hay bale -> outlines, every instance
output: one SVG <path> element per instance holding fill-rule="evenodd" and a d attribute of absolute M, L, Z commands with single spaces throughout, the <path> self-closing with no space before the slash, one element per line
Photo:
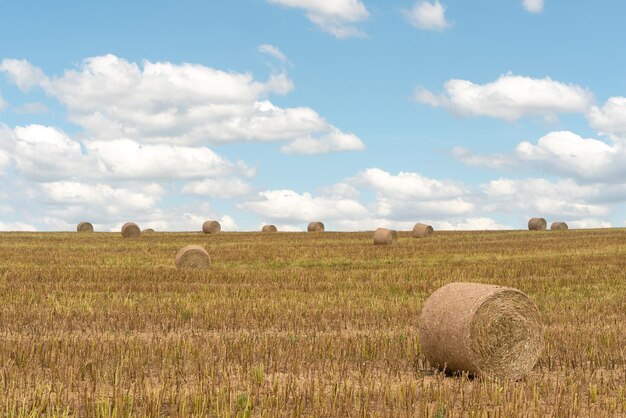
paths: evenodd
<path fill-rule="evenodd" d="M 374 233 L 373 237 L 373 241 L 374 245 L 392 245 L 396 244 L 397 240 L 397 231 L 384 228 L 378 228 Z"/>
<path fill-rule="evenodd" d="M 88 222 L 80 222 L 77 226 L 77 232 L 94 232 L 94 229 L 92 224 Z"/>
<path fill-rule="evenodd" d="M 208 253 L 202 246 L 196 245 L 189 245 L 182 248 L 177 252 L 175 261 L 177 268 L 192 269 L 207 269 L 210 265 L 210 258 Z"/>
<path fill-rule="evenodd" d="M 531 218 L 528 222 L 528 228 L 529 230 L 540 231 L 545 231 L 547 228 L 547 221 L 543 218 Z"/>
<path fill-rule="evenodd" d="M 263 232 L 270 233 L 274 233 L 278 231 L 276 226 L 274 225 L 264 225 L 261 231 Z"/>
<path fill-rule="evenodd" d="M 516 379 L 520 379 L 530 372 L 538 360 L 543 346 L 543 327 L 539 312 L 535 304 L 523 293 L 517 289 L 499 286 L 471 283 L 450 283 L 435 291 L 427 300 L 422 310 L 419 326 L 421 350 L 432 366 L 452 372 L 468 372 L 474 375 L 481 374 Z"/>
<path fill-rule="evenodd" d="M 567 223 L 563 222 L 553 222 L 551 225 L 550 229 L 553 230 L 567 230 L 569 229 Z"/>
<path fill-rule="evenodd" d="M 422 238 L 427 237 L 433 234 L 434 230 L 432 226 L 430 225 L 420 223 L 416 223 L 414 227 L 413 228 L 411 236 L 414 238 Z"/>
<path fill-rule="evenodd" d="M 307 231 L 310 232 L 324 232 L 325 228 L 323 223 L 321 222 L 310 222 L 307 227 Z"/>
<path fill-rule="evenodd" d="M 140 237 L 141 233 L 141 231 L 137 224 L 136 224 L 132 222 L 127 222 L 122 226 L 121 231 L 123 238 L 136 238 Z"/>
<path fill-rule="evenodd" d="M 144 234 L 151 235 L 149 234 L 154 234 L 155 232 L 155 230 L 151 228 L 147 228 L 142 231 L 142 235 Z"/>
<path fill-rule="evenodd" d="M 216 234 L 220 232 L 221 232 L 221 227 L 220 223 L 214 220 L 208 220 L 203 223 L 202 227 L 202 231 L 206 234 Z"/>

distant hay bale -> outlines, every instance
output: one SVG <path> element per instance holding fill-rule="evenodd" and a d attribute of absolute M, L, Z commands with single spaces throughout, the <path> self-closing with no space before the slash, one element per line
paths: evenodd
<path fill-rule="evenodd" d="M 521 380 L 535 366 L 543 347 L 543 327 L 539 312 L 535 304 L 522 292 L 513 288 L 473 283 L 450 283 L 435 291 L 428 299 L 423 307 L 419 323 L 420 348 L 432 366 L 452 372 L 467 372 L 474 375 L 480 374 Z"/>
<path fill-rule="evenodd" d="M 310 232 L 324 232 L 325 230 L 324 224 L 321 222 L 311 222 L 308 224 L 307 231 Z"/>
<path fill-rule="evenodd" d="M 141 231 L 139 227 L 136 223 L 130 222 L 128 222 L 123 225 L 121 229 L 121 233 L 124 238 L 136 238 L 140 237 L 141 233 Z"/>
<path fill-rule="evenodd" d="M 540 231 L 545 231 L 547 228 L 547 221 L 543 218 L 531 218 L 528 222 L 528 228 L 529 230 Z"/>
<path fill-rule="evenodd" d="M 276 226 L 274 225 L 264 225 L 261 231 L 267 233 L 274 233 L 278 231 Z"/>
<path fill-rule="evenodd" d="M 422 238 L 427 237 L 433 234 L 434 230 L 432 226 L 430 225 L 420 223 L 416 223 L 414 227 L 413 228 L 411 236 L 414 238 Z"/>
<path fill-rule="evenodd" d="M 210 265 L 210 258 L 208 253 L 202 246 L 196 245 L 189 245 L 182 248 L 177 252 L 175 261 L 177 268 L 192 269 L 207 269 Z"/>
<path fill-rule="evenodd" d="M 148 235 L 156 233 L 155 232 L 155 230 L 151 228 L 147 228 L 142 231 L 142 234 L 148 234 Z"/>
<path fill-rule="evenodd" d="M 569 229 L 567 223 L 563 222 L 553 222 L 551 225 L 550 229 L 553 230 L 567 230 Z"/>
<path fill-rule="evenodd" d="M 202 227 L 202 231 L 206 234 L 216 234 L 220 232 L 221 232 L 221 227 L 220 223 L 214 220 L 208 220 L 203 223 Z"/>
<path fill-rule="evenodd" d="M 88 222 L 80 222 L 77 226 L 77 232 L 94 232 L 94 229 L 92 224 Z"/>
<path fill-rule="evenodd" d="M 374 233 L 373 237 L 373 241 L 374 245 L 392 245 L 396 244 L 397 240 L 397 231 L 384 228 L 378 228 Z"/>

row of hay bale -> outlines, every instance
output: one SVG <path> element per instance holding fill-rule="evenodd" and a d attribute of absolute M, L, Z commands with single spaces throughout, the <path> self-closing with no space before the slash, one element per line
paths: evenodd
<path fill-rule="evenodd" d="M 374 234 L 374 244 L 392 244 L 396 242 L 397 236 L 397 231 L 384 228 L 378 228 Z M 416 223 L 410 235 L 415 238 L 421 238 L 430 236 L 434 231 L 433 226 L 421 223 Z M 126 238 L 132 238 L 140 236 L 142 232 L 136 224 L 132 222 L 127 222 L 122 227 L 122 236 Z M 221 226 L 219 222 L 214 220 L 206 220 L 202 226 L 202 231 L 206 234 L 216 234 L 221 232 Z M 547 221 L 543 218 L 531 218 L 528 222 L 528 229 L 532 231 L 543 231 L 547 230 Z M 325 232 L 325 227 L 322 222 L 316 221 L 308 224 L 307 228 L 307 232 Z M 93 225 L 88 222 L 80 222 L 77 226 L 77 232 L 94 232 Z M 556 221 L 551 224 L 550 230 L 569 230 L 568 225 L 564 222 Z M 260 232 L 269 233 L 274 233 L 279 231 L 275 225 L 264 225 Z M 143 231 L 143 233 L 154 233 L 154 229 L 148 228 Z"/>
<path fill-rule="evenodd" d="M 547 230 L 547 222 L 545 218 L 535 217 L 528 220 L 528 229 L 532 231 L 543 231 Z M 551 230 L 561 231 L 570 229 L 569 228 L 566 222 L 556 221 L 551 224 L 550 229 Z"/>

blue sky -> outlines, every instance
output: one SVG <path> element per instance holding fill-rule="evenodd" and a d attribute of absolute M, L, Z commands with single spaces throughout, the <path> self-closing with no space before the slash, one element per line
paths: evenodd
<path fill-rule="evenodd" d="M 255 230 L 265 223 L 275 223 L 283 230 L 302 230 L 310 220 L 322 220 L 334 230 L 363 230 L 384 226 L 408 230 L 416 221 L 429 222 L 439 229 L 523 229 L 529 216 L 566 221 L 575 227 L 624 226 L 626 219 L 626 73 L 620 40 L 626 38 L 626 3 L 615 1 L 597 3 L 544 0 L 479 1 L 253 0 L 207 0 L 180 2 L 2 2 L 0 10 L 0 230 L 71 230 L 82 220 L 92 221 L 98 230 L 116 230 L 129 219 L 160 230 L 195 230 L 204 219 L 219 219 L 225 230 Z"/>

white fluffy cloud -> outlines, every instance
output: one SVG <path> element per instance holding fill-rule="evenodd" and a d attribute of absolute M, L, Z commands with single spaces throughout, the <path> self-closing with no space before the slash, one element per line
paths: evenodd
<path fill-rule="evenodd" d="M 326 220 L 339 229 L 355 230 L 368 229 L 379 226 L 411 227 L 418 220 L 432 219 L 438 222 L 445 218 L 451 218 L 460 223 L 468 218 L 476 209 L 475 204 L 467 199 L 468 191 L 460 184 L 428 178 L 416 173 L 402 172 L 395 175 L 378 168 L 370 168 L 333 186 L 321 189 L 320 195 L 314 196 L 308 193 L 301 194 L 290 190 L 273 190 L 261 192 L 258 197 L 241 204 L 240 208 L 254 212 L 269 220 L 274 220 L 291 225 L 301 224 L 316 219 Z M 366 198 L 371 192 L 375 195 L 373 199 Z"/>
<path fill-rule="evenodd" d="M 120 208 L 135 210 L 148 210 L 154 207 L 158 200 L 163 196 L 164 192 L 163 188 L 157 184 L 152 184 L 142 187 L 142 192 L 133 191 L 125 188 L 115 188 L 105 184 L 91 184 L 69 181 L 62 181 L 58 182 L 43 183 L 41 186 L 43 193 L 51 202 L 68 205 L 84 205 L 92 207 L 96 206 L 100 208 L 104 208 L 105 212 L 110 215 L 119 215 Z"/>
<path fill-rule="evenodd" d="M 523 5 L 525 9 L 529 12 L 534 13 L 539 13 L 543 12 L 544 2 L 543 0 L 523 0 Z"/>
<path fill-rule="evenodd" d="M 297 8 L 305 10 L 308 19 L 325 32 L 329 33 L 338 38 L 343 38 L 363 36 L 365 34 L 355 25 L 367 19 L 369 14 L 364 4 L 359 0 L 268 0 L 269 3 L 288 7 Z"/>
<path fill-rule="evenodd" d="M 609 135 L 616 139 L 622 139 L 626 137 L 626 97 L 610 97 L 602 107 L 593 106 L 588 113 L 587 117 L 592 127 L 598 130 L 600 133 Z"/>
<path fill-rule="evenodd" d="M 21 90 L 26 91 L 30 90 L 32 87 L 37 86 L 46 81 L 48 79 L 42 71 L 25 60 L 9 59 L 0 60 L 0 72 L 4 72 L 8 75 L 12 82 L 18 86 Z"/>
<path fill-rule="evenodd" d="M 38 71 L 24 60 L 19 66 L 11 64 L 16 60 L 4 60 L 3 70 L 20 86 L 26 88 L 36 83 L 66 106 L 71 120 L 86 130 L 85 135 L 100 140 L 114 140 L 126 138 L 142 143 L 194 146 L 249 141 L 301 141 L 305 137 L 309 142 L 319 140 L 322 144 L 304 147 L 296 145 L 289 150 L 294 153 L 303 147 L 310 154 L 315 147 L 323 152 L 348 149 L 355 150 L 359 146 L 337 147 L 333 139 L 342 136 L 349 137 L 362 148 L 362 140 L 351 134 L 345 134 L 329 123 L 312 109 L 305 107 L 281 108 L 272 104 L 266 97 L 272 94 L 286 94 L 293 89 L 293 82 L 284 74 L 274 74 L 265 82 L 256 81 L 250 74 L 227 72 L 200 65 L 145 61 L 139 65 L 111 55 L 87 58 L 77 69 L 67 70 L 61 77 L 24 76 Z"/>
<path fill-rule="evenodd" d="M 0 167 L 4 160 L 1 155 L 11 155 L 10 161 L 14 162 L 17 170 L 27 179 L 41 182 L 75 178 L 102 180 L 178 180 L 210 178 L 238 175 L 245 177 L 253 177 L 256 171 L 242 162 L 232 163 L 206 147 L 188 147 L 160 144 L 149 144 L 145 145 L 126 139 L 103 141 L 84 141 L 82 144 L 56 128 L 39 125 L 31 125 L 23 127 L 16 127 L 13 131 L 4 125 L 0 150 Z"/>
<path fill-rule="evenodd" d="M 431 30 L 442 30 L 448 28 L 451 24 L 446 20 L 445 13 L 445 6 L 441 4 L 438 0 L 431 2 L 427 0 L 418 0 L 412 9 L 403 11 L 405 15 L 411 24 L 418 29 Z"/>
<path fill-rule="evenodd" d="M 446 82 L 444 88 L 445 92 L 441 94 L 436 94 L 421 87 L 415 92 L 415 100 L 436 107 L 443 107 L 456 114 L 464 116 L 487 116 L 512 121 L 525 116 L 539 116 L 549 119 L 555 118 L 559 113 L 584 113 L 593 104 L 593 96 L 589 90 L 574 84 L 567 84 L 555 81 L 548 77 L 540 79 L 507 74 L 499 77 L 496 81 L 482 85 L 473 83 L 467 80 L 453 79 Z"/>
<path fill-rule="evenodd" d="M 595 139 L 583 138 L 578 135 L 568 131 L 559 131 L 550 133 L 539 139 L 537 143 L 523 142 L 516 147 L 516 155 L 522 161 L 531 162 L 540 167 L 552 172 L 566 176 L 588 180 L 610 181 L 621 180 L 626 173 L 626 166 L 624 162 L 626 158 L 626 150 L 618 145 L 609 145 L 604 142 Z"/>
<path fill-rule="evenodd" d="M 399 199 L 419 199 L 450 198 L 459 196 L 465 194 L 464 187 L 457 183 L 428 178 L 418 173 L 410 172 L 401 172 L 395 175 L 378 168 L 371 168 L 359 173 L 350 181 L 356 184 L 374 191 L 383 196 Z"/>
<path fill-rule="evenodd" d="M 484 208 L 489 211 L 510 212 L 521 209 L 529 216 L 534 214 L 544 216 L 583 218 L 605 216 L 609 213 L 609 208 L 605 205 L 593 203 L 601 194 L 600 188 L 596 185 L 580 185 L 569 179 L 553 182 L 545 179 L 537 178 L 515 180 L 511 179 L 502 179 L 490 181 L 482 186 L 482 190 L 488 199 L 485 203 Z"/>

